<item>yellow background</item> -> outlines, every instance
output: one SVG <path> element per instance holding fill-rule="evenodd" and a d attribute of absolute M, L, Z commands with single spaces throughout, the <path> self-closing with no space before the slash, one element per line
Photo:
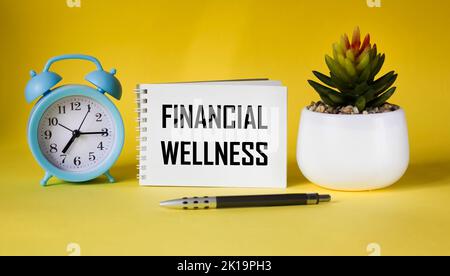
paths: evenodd
<path fill-rule="evenodd" d="M 309 254 L 368 255 L 366 248 L 369 243 L 378 243 L 383 255 L 450 254 L 450 108 L 449 1 L 381 0 L 382 8 L 368 8 L 365 0 L 273 0 L 164 0 L 158 1 L 136 0 L 81 0 L 82 8 L 68 8 L 65 0 L 0 0 L 0 151 L 0 254 L 36 254 L 67 255 L 66 246 L 70 243 L 79 243 L 83 255 L 101 254 L 200 255 L 218 254 L 229 255 L 305 255 Z M 411 167 L 403 179 L 392 187 L 381 191 L 357 193 L 330 192 L 335 199 L 334 203 L 310 207 L 299 207 L 178 212 L 158 208 L 158 201 L 182 196 L 286 192 L 280 190 L 213 189 L 187 188 L 140 188 L 135 179 L 134 86 L 140 82 L 157 82 L 264 77 L 283 81 L 289 88 L 289 187 L 287 192 L 328 192 L 307 182 L 301 175 L 295 163 L 296 141 L 300 110 L 318 95 L 306 84 L 313 68 L 325 71 L 324 54 L 331 52 L 331 45 L 343 32 L 351 32 L 358 24 L 364 33 L 370 32 L 382 52 L 388 53 L 384 71 L 394 69 L 399 73 L 398 92 L 391 100 L 406 109 L 410 129 L 411 151 Z M 118 104 L 126 123 L 127 142 L 121 158 L 112 172 L 120 181 L 114 185 L 102 184 L 104 179 L 95 180 L 91 185 L 69 185 L 53 180 L 50 188 L 40 188 L 39 181 L 44 174 L 29 152 L 26 139 L 26 124 L 32 105 L 25 103 L 24 92 L 30 69 L 41 70 L 50 57 L 68 53 L 85 53 L 98 57 L 107 69 L 116 67 L 124 88 L 124 97 Z M 95 67 L 84 62 L 71 61 L 57 64 L 52 68 L 65 77 L 65 83 L 78 83 Z"/>

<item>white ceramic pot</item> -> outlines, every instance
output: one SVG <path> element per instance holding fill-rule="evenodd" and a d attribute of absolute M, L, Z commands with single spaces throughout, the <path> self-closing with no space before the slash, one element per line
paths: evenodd
<path fill-rule="evenodd" d="M 404 111 L 400 109 L 396 111 L 386 113 L 362 115 L 341 115 L 312 112 L 305 108 L 302 113 L 299 130 L 297 150 L 297 159 L 299 167 L 306 178 L 317 185 L 333 190 L 358 191 L 380 189 L 391 185 L 400 179 L 406 171 L 409 163 L 409 146 L 407 125 Z"/>

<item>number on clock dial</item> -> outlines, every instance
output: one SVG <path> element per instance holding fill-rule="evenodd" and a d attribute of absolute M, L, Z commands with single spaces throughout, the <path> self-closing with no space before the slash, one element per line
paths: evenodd
<path fill-rule="evenodd" d="M 109 155 L 113 148 L 115 140 L 115 125 L 112 117 L 109 111 L 102 105 L 89 97 L 81 96 L 70 96 L 62 99 L 52 104 L 45 112 L 40 121 L 38 137 L 40 148 L 43 154 L 49 162 L 61 170 L 73 172 L 86 172 L 96 169 Z M 81 132 L 74 138 L 73 131 Z"/>

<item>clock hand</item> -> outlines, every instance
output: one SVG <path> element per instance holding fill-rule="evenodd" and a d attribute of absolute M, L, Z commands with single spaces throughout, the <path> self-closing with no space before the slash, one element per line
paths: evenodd
<path fill-rule="evenodd" d="M 65 126 L 59 123 L 58 125 L 62 127 L 71 132 L 72 132 L 74 131 Z"/>
<path fill-rule="evenodd" d="M 82 126 L 83 126 L 84 123 L 87 117 L 90 112 L 90 110 L 89 108 L 85 116 L 84 117 L 82 122 L 81 123 L 79 129 L 78 127 L 78 131 L 80 131 Z"/>
<path fill-rule="evenodd" d="M 80 132 L 80 135 L 103 135 L 109 133 L 105 131 L 106 132 Z"/>
<path fill-rule="evenodd" d="M 72 131 L 72 136 L 68 143 L 63 150 L 62 153 L 65 154 L 76 139 L 76 138 L 80 137 L 81 133 L 80 130 L 84 123 L 87 117 L 90 112 L 90 108 L 88 108 L 88 110 L 82 121 L 78 130 L 76 130 Z"/>
<path fill-rule="evenodd" d="M 70 147 L 74 142 L 76 139 L 76 138 L 80 137 L 81 134 L 80 131 L 76 130 L 72 132 L 72 136 L 68 143 L 64 148 L 62 152 L 64 155 L 67 152 Z"/>
<path fill-rule="evenodd" d="M 65 154 L 73 143 L 77 137 L 75 134 L 73 134 L 67 145 L 66 145 L 62 151 L 63 154 Z"/>

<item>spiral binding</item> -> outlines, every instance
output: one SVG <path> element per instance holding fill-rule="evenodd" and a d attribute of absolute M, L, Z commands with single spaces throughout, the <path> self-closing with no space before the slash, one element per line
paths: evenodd
<path fill-rule="evenodd" d="M 144 115 L 148 113 L 148 109 L 142 106 L 148 104 L 148 99 L 143 96 L 148 94 L 148 90 L 142 89 L 138 87 L 135 91 L 136 95 L 136 102 L 137 106 L 136 110 L 137 116 L 137 121 L 136 119 L 137 125 L 136 130 L 138 133 L 137 138 L 138 145 L 136 149 L 138 153 L 136 158 L 139 163 L 137 167 L 138 172 L 137 177 L 140 182 L 146 180 L 146 167 L 142 162 L 147 160 L 147 146 L 144 144 L 148 141 L 146 134 L 148 132 L 148 128 L 145 126 L 148 120 Z"/>

